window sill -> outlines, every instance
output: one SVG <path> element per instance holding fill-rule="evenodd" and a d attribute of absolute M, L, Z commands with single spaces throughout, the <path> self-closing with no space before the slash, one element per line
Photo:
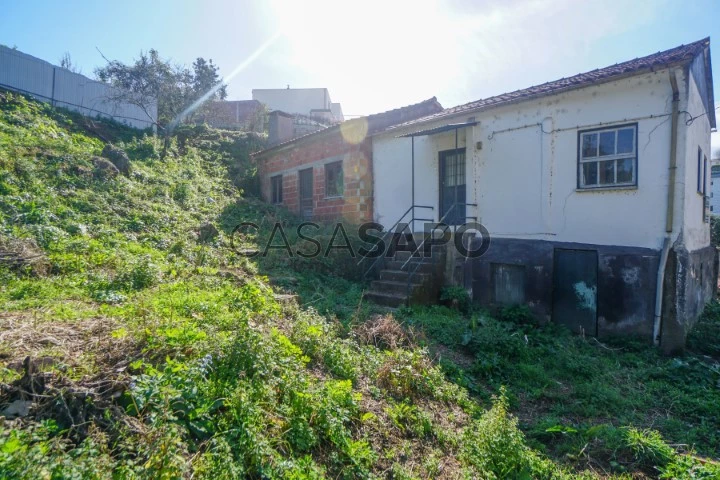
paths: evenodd
<path fill-rule="evenodd" d="M 328 196 L 324 197 L 324 200 L 341 199 L 345 197 L 342 195 L 336 195 L 334 196 Z"/>
<path fill-rule="evenodd" d="M 582 188 L 576 188 L 575 191 L 579 193 L 606 192 L 609 191 L 629 191 L 638 190 L 638 185 L 629 185 L 627 186 L 610 186 L 604 187 Z"/>

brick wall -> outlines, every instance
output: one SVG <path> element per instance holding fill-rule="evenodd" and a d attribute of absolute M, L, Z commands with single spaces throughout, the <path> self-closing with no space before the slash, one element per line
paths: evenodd
<path fill-rule="evenodd" d="M 293 212 L 299 214 L 299 170 L 313 167 L 313 221 L 326 222 L 342 219 L 357 223 L 371 221 L 373 213 L 372 192 L 372 151 L 371 140 L 367 138 L 357 144 L 346 141 L 338 128 L 332 131 L 264 154 L 257 159 L 263 199 L 267 201 L 271 200 L 271 177 L 279 174 L 283 174 L 283 205 Z M 344 192 L 342 197 L 327 198 L 325 190 L 325 164 L 342 161 L 343 168 Z"/>

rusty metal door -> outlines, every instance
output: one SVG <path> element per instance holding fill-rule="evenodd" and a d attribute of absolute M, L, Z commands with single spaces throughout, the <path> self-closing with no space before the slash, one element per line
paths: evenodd
<path fill-rule="evenodd" d="M 553 291 L 553 321 L 566 326 L 574 332 L 597 336 L 597 290 L 598 260 L 597 251 L 591 250 L 554 249 Z"/>
<path fill-rule="evenodd" d="M 305 219 L 311 219 L 313 215 L 313 196 L 314 192 L 313 179 L 313 168 L 299 170 L 299 192 L 300 214 Z"/>

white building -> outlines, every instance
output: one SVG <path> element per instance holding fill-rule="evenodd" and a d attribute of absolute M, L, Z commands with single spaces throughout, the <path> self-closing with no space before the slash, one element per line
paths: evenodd
<path fill-rule="evenodd" d="M 711 164 L 711 170 L 710 203 L 710 213 L 716 216 L 720 215 L 720 157 L 712 159 Z"/>
<path fill-rule="evenodd" d="M 332 102 L 327 88 L 291 88 L 282 89 L 252 89 L 252 98 L 266 105 L 270 110 L 274 110 L 311 117 L 319 117 L 334 122 L 340 122 L 344 120 L 341 104 Z"/>
<path fill-rule="evenodd" d="M 485 255 L 455 263 L 445 281 L 463 282 L 476 302 L 486 305 L 525 303 L 538 315 L 591 335 L 636 334 L 661 343 L 667 352 L 681 348 L 688 330 L 716 289 L 716 250 L 711 247 L 705 196 L 709 194 L 710 131 L 716 128 L 708 38 L 695 43 L 557 81 L 465 104 L 382 132 L 373 137 L 374 219 L 389 227 L 413 204 L 432 207 L 415 213 L 415 218 L 428 217 L 455 225 L 474 219 L 488 230 L 491 240 Z M 389 291 L 391 282 L 379 281 L 373 286 L 378 292 Z"/>

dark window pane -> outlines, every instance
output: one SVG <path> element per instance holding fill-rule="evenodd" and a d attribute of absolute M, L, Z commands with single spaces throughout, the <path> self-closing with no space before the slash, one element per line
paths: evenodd
<path fill-rule="evenodd" d="M 615 182 L 615 175 L 614 171 L 615 167 L 615 161 L 613 160 L 608 161 L 600 162 L 599 171 L 599 183 L 603 185 L 614 184 Z"/>
<path fill-rule="evenodd" d="M 457 162 L 456 180 L 456 185 L 465 185 L 465 156 L 464 152 L 456 154 Z"/>
<path fill-rule="evenodd" d="M 271 199 L 272 203 L 282 203 L 282 175 L 279 175 L 271 177 Z"/>
<path fill-rule="evenodd" d="M 698 193 L 702 193 L 702 151 L 699 147 L 698 151 L 697 164 L 697 191 Z"/>
<path fill-rule="evenodd" d="M 634 152 L 634 146 L 635 142 L 634 137 L 635 128 L 628 128 L 624 129 L 618 130 L 617 147 L 617 154 L 630 153 Z"/>
<path fill-rule="evenodd" d="M 344 186 L 343 181 L 342 161 L 325 165 L 326 195 L 327 197 L 343 195 Z"/>
<path fill-rule="evenodd" d="M 598 142 L 598 133 L 594 133 L 590 134 L 582 134 L 582 157 L 593 157 L 597 156 Z"/>
<path fill-rule="evenodd" d="M 617 183 L 632 183 L 633 181 L 634 158 L 629 158 L 627 159 L 622 159 L 617 161 Z"/>
<path fill-rule="evenodd" d="M 582 185 L 586 186 L 597 185 L 598 181 L 597 176 L 597 162 L 591 162 L 587 163 L 582 163 L 583 172 L 582 170 L 583 180 Z"/>
<path fill-rule="evenodd" d="M 615 155 L 615 131 L 611 132 L 604 132 L 600 133 L 599 154 L 600 156 L 609 155 Z"/>

